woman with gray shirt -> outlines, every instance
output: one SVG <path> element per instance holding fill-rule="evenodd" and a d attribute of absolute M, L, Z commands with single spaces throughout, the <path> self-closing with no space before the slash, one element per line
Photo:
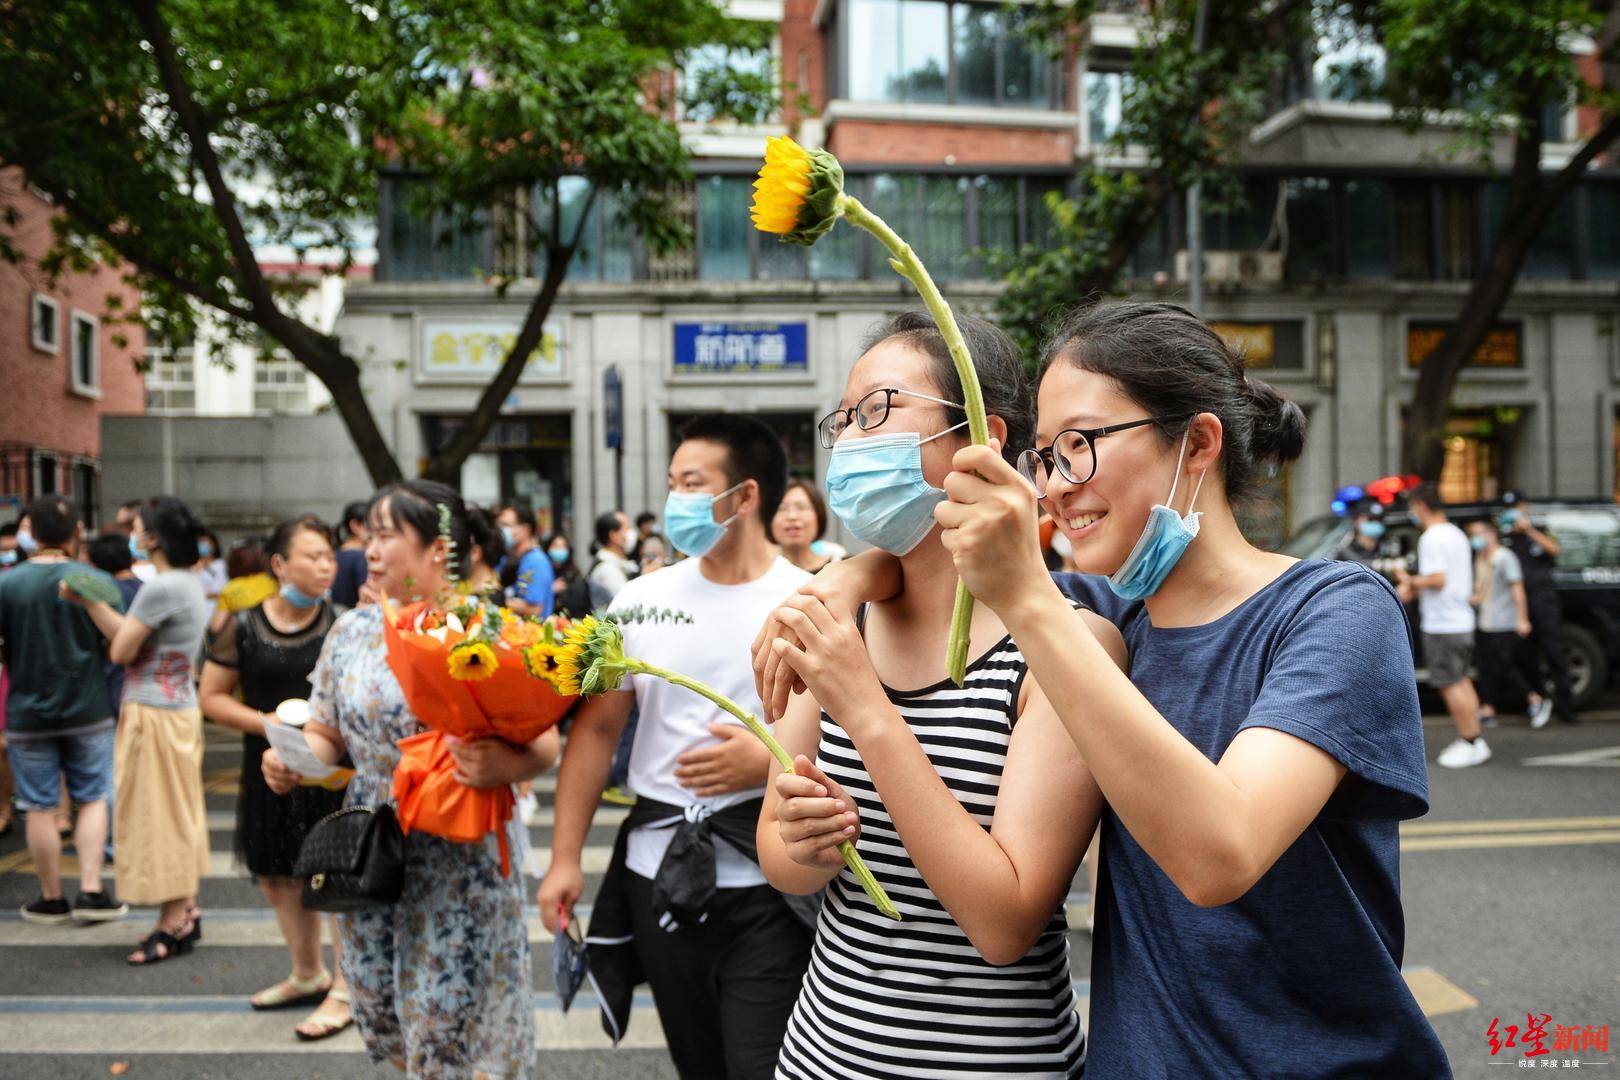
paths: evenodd
<path fill-rule="evenodd" d="M 147 499 L 136 513 L 129 546 L 137 559 L 149 559 L 156 571 L 123 615 L 106 603 L 87 601 L 63 587 L 63 598 L 83 604 L 109 642 L 108 659 L 127 668 L 115 753 L 115 834 L 118 838 L 118 883 L 120 895 L 132 905 L 161 905 L 157 925 L 128 958 L 131 965 L 153 964 L 189 952 L 202 935 L 195 899 L 210 862 L 201 772 L 204 747 L 202 720 L 195 691 L 195 665 L 207 625 L 208 603 L 194 571 L 202 525 L 184 504 L 171 496 Z"/>
<path fill-rule="evenodd" d="M 1514 661 L 1515 649 L 1532 634 L 1522 567 L 1514 552 L 1502 544 L 1491 521 L 1473 521 L 1466 527 L 1476 557 L 1474 602 L 1478 610 L 1475 661 L 1479 673 L 1480 717 L 1483 724 L 1495 724 L 1499 701 L 1516 692 L 1527 699 L 1531 728 L 1545 727 L 1552 714 L 1552 702 L 1527 684 Z"/>

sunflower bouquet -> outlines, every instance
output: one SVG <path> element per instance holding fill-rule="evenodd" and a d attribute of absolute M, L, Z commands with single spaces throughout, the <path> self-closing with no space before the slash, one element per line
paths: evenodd
<path fill-rule="evenodd" d="M 550 675 L 571 623 L 560 615 L 542 619 L 521 616 L 454 583 L 445 600 L 421 600 L 399 607 L 385 596 L 382 601 L 387 659 L 414 714 L 429 730 L 400 740 L 401 758 L 392 779 L 397 816 L 403 831 L 419 830 L 460 842 L 479 842 L 492 831 L 499 839 L 503 875 L 511 873 L 506 828 L 516 802 L 510 787 L 474 790 L 455 781 L 456 766 L 446 739 L 470 740 L 495 736 L 517 746 L 532 741 L 559 721 L 577 696 L 558 692 Z"/>
<path fill-rule="evenodd" d="M 824 149 L 806 149 L 787 137 L 768 138 L 764 162 L 755 183 L 751 218 L 757 230 L 777 235 L 782 242 L 812 245 L 842 218 L 872 234 L 890 252 L 889 266 L 916 288 L 947 344 L 963 389 L 963 405 L 973 443 L 985 446 L 989 440 L 988 422 L 976 369 L 950 307 L 915 252 L 885 222 L 844 190 L 844 172 L 836 157 Z M 974 599 L 963 583 L 958 583 L 948 644 L 947 673 L 958 686 L 964 682 Z"/>
<path fill-rule="evenodd" d="M 705 683 L 624 654 L 621 620 L 627 617 L 619 611 L 611 615 L 589 615 L 567 627 L 561 649 L 547 658 L 555 661 L 545 677 L 558 694 L 566 696 L 592 696 L 618 689 L 627 675 L 640 674 L 655 677 L 697 693 L 743 723 L 746 728 L 763 742 L 784 772 L 793 772 L 793 759 L 758 718 Z M 892 919 L 901 919 L 897 908 L 861 858 L 852 842 L 846 841 L 837 846 L 845 862 L 879 912 Z M 652 612 L 649 617 L 667 617 L 672 613 Z M 626 621 L 635 621 L 643 613 L 633 613 Z"/>

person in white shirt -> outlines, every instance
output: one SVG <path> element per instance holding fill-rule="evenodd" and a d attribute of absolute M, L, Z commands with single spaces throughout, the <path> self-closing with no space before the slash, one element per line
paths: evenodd
<path fill-rule="evenodd" d="M 769 886 L 758 864 L 753 837 L 773 759 L 746 729 L 696 693 L 638 674 L 620 690 L 585 701 L 575 719 L 558 778 L 551 866 L 537 894 L 543 922 L 555 932 L 585 891 L 580 856 L 621 733 L 633 705 L 640 714 L 629 765 L 629 786 L 637 797 L 596 900 L 588 937 L 591 970 L 612 1029 L 622 1034 L 634 985 L 650 981 L 673 1062 L 685 1080 L 740 1080 L 773 1076 L 784 1032 L 809 961 L 812 933 L 805 910 Z M 620 590 L 609 610 L 675 610 L 692 621 L 630 620 L 624 627 L 625 653 L 700 680 L 758 715 L 763 715 L 750 661 L 753 636 L 768 614 L 810 577 L 782 557 L 766 531 L 788 483 L 786 457 L 780 438 L 755 419 L 729 414 L 704 414 L 686 423 L 669 468 L 665 526 L 670 542 L 690 558 L 631 581 Z"/>
<path fill-rule="evenodd" d="M 1409 508 L 1424 530 L 1418 542 L 1418 574 L 1397 571 L 1398 595 L 1408 604 L 1416 595 L 1430 684 L 1441 694 L 1457 731 L 1457 738 L 1439 754 L 1435 762 L 1445 768 L 1465 768 L 1485 763 L 1492 754 L 1481 733 L 1478 694 L 1468 672 L 1474 647 L 1475 615 L 1473 607 L 1473 552 L 1465 533 L 1449 521 L 1434 486 L 1426 483 L 1409 494 Z"/>
<path fill-rule="evenodd" d="M 634 533 L 628 517 L 621 511 L 614 510 L 601 515 L 595 520 L 594 531 L 597 545 L 596 560 L 588 575 L 588 581 L 606 591 L 610 597 L 615 597 L 638 572 L 639 568 L 636 562 L 628 557 L 627 551 Z"/>

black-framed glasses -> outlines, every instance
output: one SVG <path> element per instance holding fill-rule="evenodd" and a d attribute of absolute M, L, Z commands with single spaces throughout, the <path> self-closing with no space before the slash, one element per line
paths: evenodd
<path fill-rule="evenodd" d="M 932 396 L 898 388 L 880 388 L 866 394 L 852 407 L 835 410 L 822 417 L 817 426 L 820 443 L 824 449 L 832 449 L 836 441 L 853 421 L 861 431 L 871 430 L 882 425 L 888 418 L 892 397 L 897 394 L 917 398 L 952 408 L 961 409 L 962 405 Z"/>
<path fill-rule="evenodd" d="M 1025 450 L 1019 457 L 1018 470 L 1032 486 L 1039 498 L 1044 498 L 1051 473 L 1054 469 L 1070 484 L 1084 484 L 1094 477 L 1097 466 L 1096 441 L 1109 435 L 1152 424 L 1170 424 L 1189 419 L 1189 415 L 1167 415 L 1151 417 L 1092 429 L 1067 429 L 1060 432 L 1047 448 Z"/>

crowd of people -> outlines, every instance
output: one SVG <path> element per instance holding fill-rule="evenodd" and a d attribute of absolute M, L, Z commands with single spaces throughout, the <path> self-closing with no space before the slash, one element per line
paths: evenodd
<path fill-rule="evenodd" d="M 128 962 L 158 964 L 185 955 L 202 935 L 198 884 L 209 855 L 200 776 L 204 719 L 243 734 L 235 852 L 274 909 L 290 952 L 290 975 L 252 998 L 255 1008 L 315 1007 L 296 1034 L 319 1039 L 356 1023 L 372 1056 L 420 1077 L 537 1076 L 524 878 L 502 873 L 499 837 L 463 844 L 415 831 L 405 838 L 405 888 L 396 903 L 336 917 L 333 927 L 301 906 L 293 866 L 303 836 L 334 807 L 388 804 L 401 739 L 423 730 L 387 662 L 378 597 L 429 597 L 455 577 L 524 614 L 676 610 L 684 620 L 626 620 L 625 652 L 705 683 L 771 722 L 796 767 L 781 773 L 763 744 L 700 696 L 645 674 L 578 703 L 565 725 L 527 743 L 451 741 L 458 782 L 481 789 L 524 785 L 559 762 L 551 848 L 534 901 L 553 934 L 589 913 L 588 959 L 607 1030 L 623 1038 L 636 986 L 648 982 L 674 1065 L 687 1080 L 896 1076 L 1450 1075 L 1441 1046 L 1403 979 L 1398 823 L 1427 811 L 1427 770 L 1405 618 L 1395 586 L 1355 561 L 1295 560 L 1250 546 L 1235 517 L 1265 471 L 1299 457 L 1306 429 L 1300 408 L 1257 379 L 1206 324 L 1172 304 L 1113 303 L 1085 309 L 1061 324 L 1031 382 L 1016 345 L 989 321 L 961 319 L 989 415 L 991 445 L 972 446 L 951 349 L 925 313 L 903 313 L 875 329 L 817 434 L 830 455 L 825 487 L 790 477 L 781 437 L 749 416 L 704 413 L 679 431 L 661 515 L 607 512 L 591 524 L 592 562 L 529 506 L 478 508 L 441 483 L 406 480 L 344 509 L 337 531 L 308 515 L 223 550 L 179 500 L 156 496 L 119 513 L 126 551 L 90 586 L 73 505 L 50 497 L 27 508 L 28 556 L 0 575 L 11 756 L 42 893 L 23 915 L 43 922 L 118 918 L 126 902 L 159 906 L 156 925 Z M 308 700 L 308 749 L 355 772 L 343 794 L 305 786 L 264 738 L 269 716 L 287 698 Z M 1089 1021 L 1083 1028 L 1072 989 L 1065 898 L 1091 845 L 1099 848 Z M 596 893 L 587 896 L 585 846 L 603 795 L 618 786 L 631 805 Z M 64 782 L 77 816 L 80 892 L 69 906 L 55 871 Z M 945 658 L 958 578 L 977 598 L 961 684 L 946 677 Z M 902 919 L 884 916 L 837 851 L 853 841 Z M 868 550 L 851 558 L 825 539 L 833 515 Z M 99 876 L 109 817 L 118 872 L 117 900 Z M 1425 555 L 1401 594 L 1440 587 Z M 1454 662 L 1452 642 L 1434 641 L 1430 667 Z M 109 692 L 106 665 L 123 666 L 122 703 Z M 1502 571 L 1520 623 L 1525 602 Z M 506 840 L 523 850 L 521 813 Z"/>

